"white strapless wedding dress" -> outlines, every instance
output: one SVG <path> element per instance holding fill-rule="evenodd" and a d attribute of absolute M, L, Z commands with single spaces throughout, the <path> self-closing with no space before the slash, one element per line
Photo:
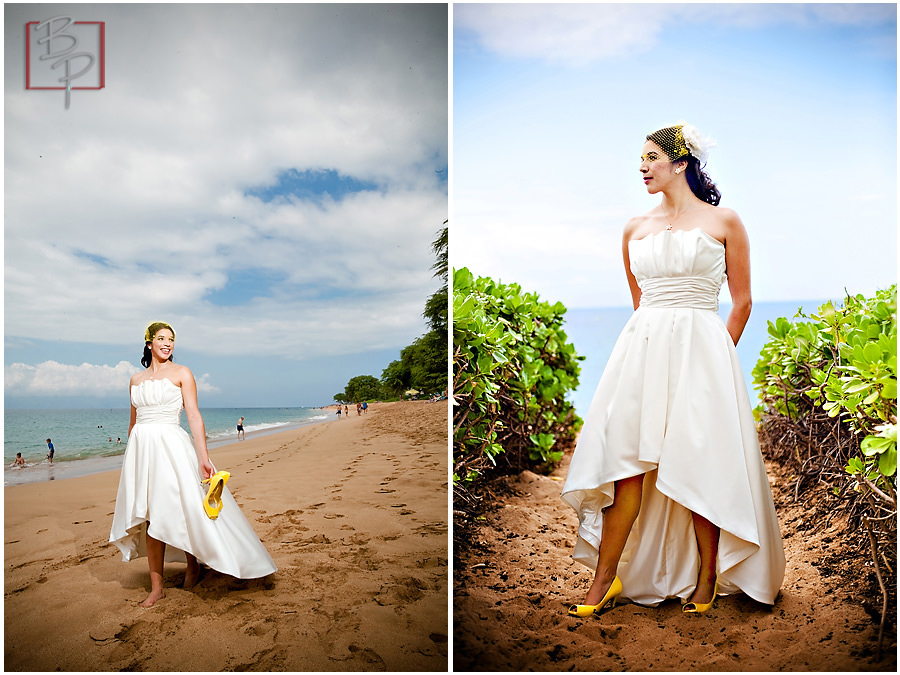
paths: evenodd
<path fill-rule="evenodd" d="M 180 415 L 183 405 L 181 389 L 166 378 L 146 381 L 131 387 L 131 398 L 137 412 L 136 422 L 129 437 L 121 472 L 110 538 L 122 552 L 123 561 L 146 555 L 145 534 L 149 522 L 149 533 L 153 538 L 166 542 L 166 561 L 185 561 L 184 552 L 189 552 L 201 562 L 218 571 L 235 577 L 248 579 L 262 577 L 276 571 L 276 566 L 243 514 L 226 486 L 222 495 L 223 506 L 217 519 L 209 520 L 202 505 L 209 485 L 201 483 L 198 457 L 190 437 L 180 425 Z"/>
<path fill-rule="evenodd" d="M 720 594 L 743 592 L 760 603 L 773 604 L 783 580 L 785 565 L 784 549 L 745 383 L 731 337 L 717 312 L 719 291 L 726 277 L 724 245 L 700 229 L 685 231 L 666 231 L 629 242 L 630 267 L 642 291 L 641 303 L 624 328 L 612 352 L 589 409 L 568 472 L 562 498 L 575 509 L 580 520 L 574 558 L 594 570 L 601 538 L 603 509 L 613 503 L 614 481 L 645 473 L 641 510 L 625 546 L 617 572 L 624 586 L 622 596 L 640 604 L 655 605 L 668 598 L 688 598 L 696 587 L 699 557 L 690 511 L 698 513 L 721 529 L 717 563 Z"/>

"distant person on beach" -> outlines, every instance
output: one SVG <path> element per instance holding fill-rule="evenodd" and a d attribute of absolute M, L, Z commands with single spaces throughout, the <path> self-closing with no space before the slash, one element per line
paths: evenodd
<path fill-rule="evenodd" d="M 344 405 L 344 414 L 346 418 L 349 418 L 349 409 L 347 405 Z"/>
<path fill-rule="evenodd" d="M 368 406 L 366 401 L 364 401 L 363 400 L 362 405 L 363 412 L 367 413 L 367 410 Z"/>
<path fill-rule="evenodd" d="M 677 124 L 646 135 L 638 168 L 648 193 L 662 198 L 650 212 L 627 221 L 621 242 L 625 272 L 635 311 L 620 334 L 596 390 L 568 470 L 561 498 L 575 509 L 579 522 L 573 558 L 596 571 L 582 604 L 570 607 L 570 616 L 591 617 L 621 596 L 641 605 L 655 606 L 671 598 L 682 598 L 682 613 L 703 613 L 713 607 L 717 594 L 743 593 L 762 604 L 773 605 L 785 572 L 784 548 L 745 382 L 734 350 L 751 313 L 749 238 L 736 212 L 718 206 L 721 194 L 705 170 L 707 141 L 690 125 Z M 727 279 L 732 305 L 726 323 L 717 315 L 719 291 Z"/>
<path fill-rule="evenodd" d="M 239 440 L 243 440 L 245 436 L 244 431 L 243 422 L 245 417 L 241 416 L 237 424 L 237 433 Z"/>
<path fill-rule="evenodd" d="M 361 416 L 362 406 L 360 402 L 357 402 L 356 407 L 358 416 Z"/>
<path fill-rule="evenodd" d="M 339 405 L 337 410 L 336 413 L 340 420 L 342 413 L 342 407 Z"/>
<path fill-rule="evenodd" d="M 222 573 L 244 579 L 263 577 L 276 571 L 276 566 L 225 485 L 230 476 L 225 472 L 217 472 L 208 455 L 205 428 L 198 406 L 196 381 L 188 368 L 172 361 L 176 333 L 168 323 L 154 322 L 146 328 L 144 352 L 141 363 L 146 369 L 132 377 L 129 386 L 131 404 L 128 440 L 123 461 L 109 541 L 122 551 L 124 562 L 143 554 L 141 544 L 145 538 L 150 578 L 150 593 L 140 606 L 149 607 L 165 597 L 163 570 L 167 544 L 170 549 L 170 560 L 184 560 L 187 564 L 183 586 L 189 589 L 199 581 L 201 562 Z M 179 424 L 181 409 L 186 411 L 191 437 Z M 208 489 L 201 484 L 201 478 L 210 485 Z"/>
<path fill-rule="evenodd" d="M 19 466 L 24 467 L 25 465 L 24 459 L 22 457 L 21 452 L 17 452 L 16 457 L 14 464 L 14 466 Z"/>
<path fill-rule="evenodd" d="M 46 441 L 49 450 L 47 458 L 52 465 L 55 452 L 54 447 L 49 437 Z"/>

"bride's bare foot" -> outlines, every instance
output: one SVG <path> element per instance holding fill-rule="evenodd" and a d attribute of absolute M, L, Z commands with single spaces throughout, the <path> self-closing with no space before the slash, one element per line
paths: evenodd
<path fill-rule="evenodd" d="M 148 596 L 144 601 L 140 603 L 140 606 L 147 608 L 152 606 L 158 601 L 165 598 L 165 592 L 162 588 L 158 590 L 152 590 Z"/>
<path fill-rule="evenodd" d="M 183 586 L 184 589 L 189 589 L 196 585 L 200 576 L 200 566 L 196 561 L 192 564 L 188 564 L 185 575 Z"/>

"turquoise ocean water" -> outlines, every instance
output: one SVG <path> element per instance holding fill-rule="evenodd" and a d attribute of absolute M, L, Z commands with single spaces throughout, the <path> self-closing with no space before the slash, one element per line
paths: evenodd
<path fill-rule="evenodd" d="M 4 485 L 53 480 L 120 468 L 127 441 L 129 410 L 124 409 L 40 410 L 4 410 Z M 217 408 L 201 410 L 207 433 L 208 444 L 214 461 L 214 448 L 237 440 L 236 431 L 237 420 L 243 415 L 246 438 L 328 420 L 334 417 L 332 410 L 313 408 Z M 47 438 L 51 438 L 55 449 L 53 466 L 47 460 Z M 12 467 L 17 452 L 21 452 L 27 465 L 24 469 Z M 182 412 L 181 425 L 190 434 L 186 417 Z"/>
<path fill-rule="evenodd" d="M 620 332 L 633 312 L 631 307 L 617 308 L 585 309 L 569 310 L 565 316 L 564 330 L 578 353 L 587 358 L 583 361 L 579 387 L 569 398 L 580 416 L 584 417 L 587 413 L 597 385 Z M 738 343 L 737 351 L 752 405 L 758 404 L 758 392 L 753 389 L 751 374 L 767 338 L 767 324 L 779 317 L 793 318 L 801 306 L 806 315 L 814 313 L 826 300 L 799 301 L 755 302 L 747 325 Z M 724 322 L 732 306 L 722 304 L 718 311 Z"/>

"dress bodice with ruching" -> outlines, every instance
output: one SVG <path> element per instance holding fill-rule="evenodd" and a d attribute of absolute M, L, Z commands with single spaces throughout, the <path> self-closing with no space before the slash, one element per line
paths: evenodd
<path fill-rule="evenodd" d="M 158 380 L 145 380 L 131 387 L 131 400 L 136 409 L 136 424 L 179 424 L 183 401 L 181 389 L 167 378 L 162 378 Z"/>
<path fill-rule="evenodd" d="M 682 307 L 718 311 L 718 295 L 725 278 L 725 249 L 722 243 L 701 229 L 664 231 L 629 242 L 630 267 L 642 292 L 641 307 Z"/>

